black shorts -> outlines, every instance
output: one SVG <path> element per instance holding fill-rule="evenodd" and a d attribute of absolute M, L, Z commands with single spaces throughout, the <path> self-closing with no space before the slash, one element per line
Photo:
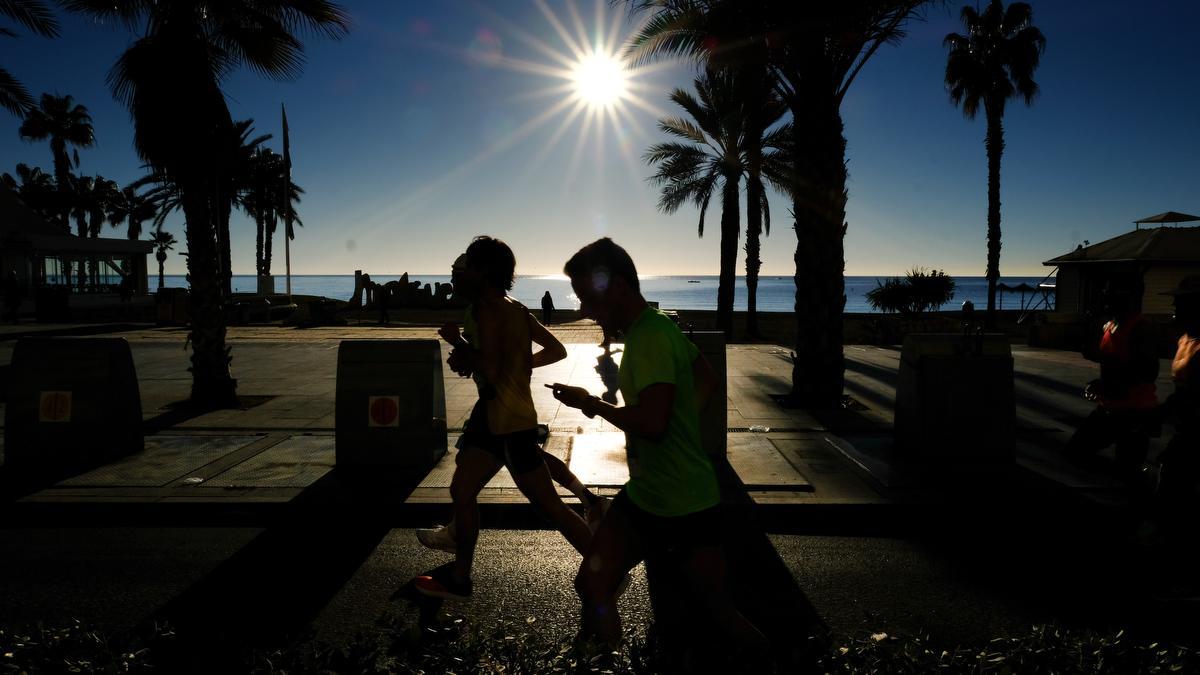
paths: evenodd
<path fill-rule="evenodd" d="M 647 557 L 664 554 L 677 555 L 701 548 L 720 545 L 722 538 L 723 509 L 719 505 L 681 516 L 659 516 L 646 511 L 633 503 L 623 488 L 613 500 L 610 510 L 619 512 L 630 524 L 638 541 L 645 551 Z"/>
<path fill-rule="evenodd" d="M 457 449 L 462 450 L 468 447 L 476 447 L 488 452 L 500 462 L 506 465 L 512 474 L 523 474 L 543 464 L 542 450 L 538 444 L 538 427 L 507 434 L 495 434 L 490 431 L 487 420 L 486 405 L 483 401 L 478 401 L 474 407 L 463 432 L 456 444 Z"/>

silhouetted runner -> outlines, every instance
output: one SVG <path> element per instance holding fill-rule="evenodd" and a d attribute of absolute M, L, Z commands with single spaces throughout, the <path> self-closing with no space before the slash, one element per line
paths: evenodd
<path fill-rule="evenodd" d="M 1172 378 L 1176 389 L 1161 405 L 1162 418 L 1175 427 L 1175 434 L 1157 458 L 1161 466 L 1156 496 L 1157 519 L 1174 544 L 1183 538 L 1192 539 L 1197 487 L 1200 483 L 1200 274 L 1184 278 L 1174 291 L 1175 322 L 1183 330 L 1172 364 Z M 1182 551 L 1171 557 L 1176 568 L 1192 566 L 1194 562 L 1185 559 Z M 1177 574 L 1187 579 L 1193 592 L 1197 589 L 1194 573 Z"/>
<path fill-rule="evenodd" d="M 543 317 L 543 324 L 550 325 L 552 321 L 554 309 L 553 300 L 549 291 L 547 290 L 544 294 L 541 300 L 541 305 Z"/>
<path fill-rule="evenodd" d="M 510 248 L 499 239 L 483 236 L 476 238 L 467 249 L 465 265 L 460 274 L 459 287 L 472 306 L 473 326 L 468 326 L 474 345 L 457 335 L 457 329 L 445 330 L 442 336 L 457 345 L 448 362 L 455 373 L 480 373 L 480 396 L 463 433 L 450 490 L 454 506 L 455 561 L 415 580 L 416 589 L 427 596 L 466 598 L 472 594 L 470 574 L 479 528 L 477 494 L 502 465 L 507 465 L 521 492 L 557 527 L 580 554 L 586 551 L 593 535 L 583 519 L 563 503 L 553 485 L 537 439 L 537 420 L 530 390 L 531 369 L 566 358 L 566 348 L 519 303 L 506 295 L 514 280 L 515 258 Z M 531 344 L 536 343 L 543 349 L 531 355 Z"/>
<path fill-rule="evenodd" d="M 619 642 L 622 634 L 616 599 L 622 578 L 642 559 L 672 555 L 680 564 L 694 593 L 735 648 L 767 652 L 767 640 L 735 607 L 726 581 L 726 565 L 720 546 L 720 492 L 715 469 L 701 446 L 699 411 L 717 385 L 710 365 L 670 318 L 648 305 L 642 295 L 635 266 L 627 252 L 606 237 L 583 248 L 568 261 L 564 269 L 580 302 L 583 316 L 597 321 L 608 335 L 621 329 L 626 339 L 619 375 L 620 389 L 626 404 L 620 408 L 597 398 L 584 389 L 556 383 L 549 386 L 558 400 L 592 417 L 597 415 L 626 432 L 629 479 L 602 520 L 575 580 L 583 605 L 582 634 L 610 644 Z"/>
<path fill-rule="evenodd" d="M 1104 326 L 1100 340 L 1084 349 L 1084 357 L 1100 363 L 1100 378 L 1089 383 L 1085 389 L 1084 396 L 1097 402 L 1097 407 L 1086 419 L 1068 442 L 1067 453 L 1073 461 L 1084 461 L 1106 447 L 1115 444 L 1117 474 L 1131 484 L 1137 481 L 1148 452 L 1149 436 L 1153 427 L 1157 400 L 1155 382 L 1160 368 L 1152 332 L 1137 308 L 1136 298 L 1140 296 L 1141 284 L 1114 284 L 1106 285 L 1102 293 L 1102 310 L 1110 319 Z"/>

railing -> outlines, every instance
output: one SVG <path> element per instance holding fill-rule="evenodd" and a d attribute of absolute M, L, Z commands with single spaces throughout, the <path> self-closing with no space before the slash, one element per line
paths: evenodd
<path fill-rule="evenodd" d="M 1024 324 L 1033 313 L 1041 309 L 1048 311 L 1054 311 L 1056 304 L 1056 284 L 1051 284 L 1047 281 L 1055 276 L 1058 270 L 1056 265 L 1036 287 L 1041 291 L 1040 296 L 1036 292 L 1030 295 L 1028 301 L 1022 303 L 1021 313 L 1018 317 L 1018 324 Z M 1052 294 L 1055 299 L 1051 301 Z"/>

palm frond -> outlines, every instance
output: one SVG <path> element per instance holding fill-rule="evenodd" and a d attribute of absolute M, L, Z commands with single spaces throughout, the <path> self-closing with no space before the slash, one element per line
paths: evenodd
<path fill-rule="evenodd" d="M 54 38 L 59 36 L 59 25 L 53 13 L 42 0 L 0 0 L 0 14 L 13 20 L 30 30 L 44 37 Z"/>

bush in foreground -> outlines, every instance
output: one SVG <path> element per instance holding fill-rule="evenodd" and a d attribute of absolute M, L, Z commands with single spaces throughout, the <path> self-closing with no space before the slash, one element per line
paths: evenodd
<path fill-rule="evenodd" d="M 535 621 L 527 619 L 526 623 L 505 623 L 490 631 L 430 630 L 381 630 L 338 645 L 308 640 L 275 652 L 257 652 L 239 659 L 242 672 L 259 674 L 308 673 L 655 673 L 669 671 L 674 664 L 665 662 L 653 647 L 653 638 L 635 641 L 617 653 L 585 653 L 566 642 L 555 643 L 539 638 Z M 867 637 L 834 640 L 815 670 L 827 673 L 1073 673 L 1106 674 L 1200 672 L 1200 654 L 1193 648 L 1134 639 L 1121 632 L 1112 635 L 1042 624 L 1021 635 L 994 639 L 984 645 L 946 647 L 929 637 L 905 637 L 877 633 Z M 176 642 L 170 630 L 158 629 L 144 642 L 124 638 L 108 638 L 77 623 L 65 628 L 16 632 L 0 631 L 0 673 L 143 673 L 167 671 L 155 667 L 158 659 L 169 655 Z"/>

